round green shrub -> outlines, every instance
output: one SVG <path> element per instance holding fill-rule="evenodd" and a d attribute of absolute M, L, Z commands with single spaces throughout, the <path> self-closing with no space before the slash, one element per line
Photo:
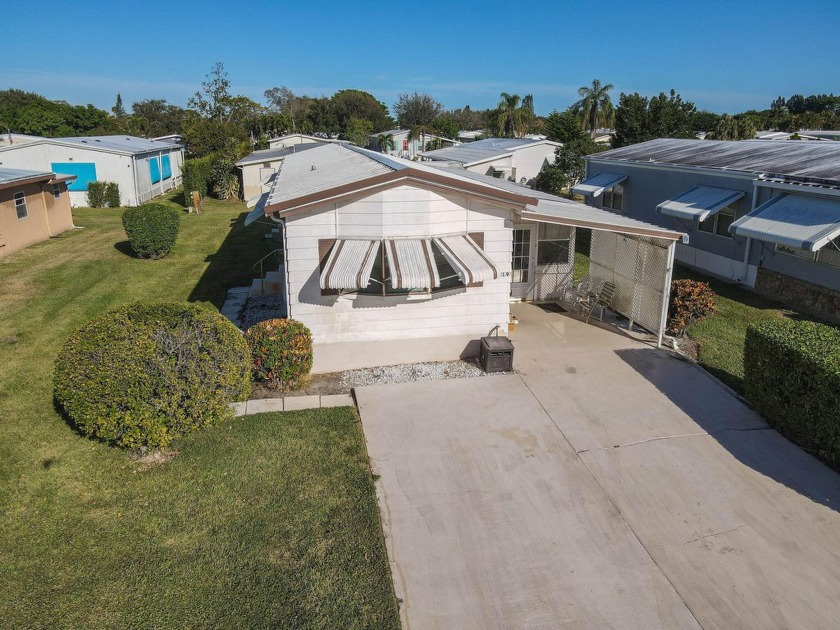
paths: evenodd
<path fill-rule="evenodd" d="M 147 204 L 126 209 L 122 217 L 123 225 L 127 236 L 136 255 L 141 258 L 160 258 L 167 255 L 171 250 L 176 240 L 180 223 L 180 212 L 174 208 L 161 204 Z"/>
<path fill-rule="evenodd" d="M 672 281 L 671 287 L 668 316 L 667 333 L 682 337 L 687 326 L 714 312 L 716 308 L 716 295 L 707 283 L 686 279 Z"/>
<path fill-rule="evenodd" d="M 295 320 L 287 319 L 269 319 L 248 328 L 245 337 L 251 351 L 253 379 L 271 388 L 293 388 L 311 371 L 313 358 L 311 333 L 305 325 Z"/>
<path fill-rule="evenodd" d="M 229 403 L 246 399 L 250 389 L 249 349 L 238 329 L 221 315 L 189 304 L 165 303 L 148 304 L 138 303 L 127 305 L 90 321 L 69 338 L 57 358 L 54 381 L 54 394 L 56 401 L 82 433 L 127 448 L 153 448 L 166 446 L 175 438 L 230 416 Z"/>

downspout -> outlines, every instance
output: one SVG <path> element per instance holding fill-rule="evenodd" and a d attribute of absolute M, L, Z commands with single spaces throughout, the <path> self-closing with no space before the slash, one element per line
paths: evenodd
<path fill-rule="evenodd" d="M 670 297 L 670 290 L 674 265 L 675 251 L 676 241 L 671 241 L 668 248 L 667 263 L 660 320 L 657 342 L 657 348 L 661 348 L 663 339 L 664 332 L 667 322 L 668 309 Z"/>
<path fill-rule="evenodd" d="M 289 298 L 289 287 L 290 289 L 288 266 L 286 265 L 287 257 L 287 246 L 286 223 L 285 219 L 276 217 L 274 213 L 273 213 L 267 217 L 272 221 L 279 224 L 281 227 L 283 243 L 283 272 L 285 286 L 284 287 L 284 294 L 287 312 L 286 313 L 288 319 L 292 319 L 291 306 Z"/>
<path fill-rule="evenodd" d="M 134 195 L 135 205 L 141 205 L 142 201 L 140 198 L 140 194 L 137 176 L 136 161 L 137 154 L 130 156 L 131 163 L 130 168 L 131 166 L 133 172 L 134 190 Z"/>
<path fill-rule="evenodd" d="M 751 252 L 752 240 L 751 236 L 747 238 L 744 260 L 743 283 L 748 285 L 749 271 L 749 260 Z M 758 192 L 759 188 L 757 179 L 753 181 L 754 187 L 750 213 L 757 208 Z"/>

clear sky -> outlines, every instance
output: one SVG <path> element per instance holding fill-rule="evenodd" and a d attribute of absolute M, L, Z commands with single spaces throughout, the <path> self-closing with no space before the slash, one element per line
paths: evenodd
<path fill-rule="evenodd" d="M 650 95 L 673 88 L 701 108 L 721 113 L 767 108 L 776 95 L 840 92 L 840 0 L 614 1 L 499 1 L 415 0 L 411 2 L 297 1 L 240 1 L 78 0 L 74 2 L 2 0 L 3 29 L 0 38 L 0 89 L 18 88 L 69 102 L 111 108 L 119 91 L 127 108 L 135 100 L 158 97 L 183 106 L 216 60 L 225 62 L 233 92 L 263 102 L 263 90 L 284 84 L 298 94 L 329 95 L 342 87 L 366 90 L 391 107 L 400 92 L 420 91 L 433 95 L 448 108 L 470 105 L 475 109 L 496 106 L 500 92 L 533 93 L 537 114 L 563 109 L 576 100 L 576 89 L 596 78 L 615 85 L 614 102 L 621 91 Z"/>

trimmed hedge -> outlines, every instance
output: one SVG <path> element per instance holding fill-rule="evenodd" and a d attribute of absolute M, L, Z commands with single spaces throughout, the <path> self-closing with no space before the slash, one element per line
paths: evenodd
<path fill-rule="evenodd" d="M 192 191 L 198 191 L 202 198 L 208 196 L 212 183 L 213 164 L 217 154 L 209 154 L 209 155 L 199 158 L 185 160 L 182 169 L 182 176 L 185 198 L 188 204 Z"/>
<path fill-rule="evenodd" d="M 180 222 L 180 212 L 172 207 L 160 204 L 147 204 L 126 209 L 122 217 L 123 225 L 127 236 L 136 255 L 141 258 L 161 258 L 170 252 L 177 238 Z"/>
<path fill-rule="evenodd" d="M 682 337 L 687 326 L 716 311 L 716 295 L 707 283 L 693 280 L 682 279 L 673 281 L 671 285 L 668 314 L 667 333 Z"/>
<path fill-rule="evenodd" d="M 88 183 L 87 198 L 88 206 L 94 208 L 109 207 L 114 208 L 120 206 L 120 197 L 118 184 L 114 182 L 101 182 L 97 181 Z"/>
<path fill-rule="evenodd" d="M 269 319 L 248 328 L 245 337 L 251 351 L 253 379 L 271 388 L 295 388 L 311 370 L 313 357 L 311 331 L 303 324 L 295 320 L 287 319 Z"/>
<path fill-rule="evenodd" d="M 744 373 L 745 395 L 768 422 L 781 433 L 818 457 L 830 466 L 840 470 L 840 329 L 811 321 L 769 320 L 749 325 L 746 335 L 744 354 Z"/>
<path fill-rule="evenodd" d="M 228 403 L 246 399 L 250 390 L 250 367 L 248 347 L 239 331 L 223 316 L 189 304 L 166 303 L 148 304 L 138 303 L 125 306 L 90 321 L 67 340 L 57 359 L 54 382 L 54 398 L 82 433 L 125 448 L 148 448 L 165 447 L 175 438 L 232 416 Z"/>

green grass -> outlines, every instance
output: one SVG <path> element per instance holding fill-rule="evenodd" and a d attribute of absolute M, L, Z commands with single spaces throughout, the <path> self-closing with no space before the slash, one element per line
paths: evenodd
<path fill-rule="evenodd" d="M 397 628 L 398 622 L 372 484 L 358 418 L 352 408 L 254 416 L 233 421 L 178 441 L 179 455 L 171 462 L 144 468 L 126 453 L 78 436 L 54 410 L 51 393 L 53 360 L 65 338 L 83 322 L 117 305 L 134 300 L 190 300 L 216 309 L 229 286 L 247 284 L 254 274 L 250 265 L 272 247 L 260 239 L 267 226 L 241 227 L 244 205 L 207 201 L 201 215 L 184 215 L 178 242 L 169 257 L 154 262 L 128 256 L 118 210 L 82 209 L 73 212 L 76 225 L 84 227 L 18 253 L 0 263 L 0 519 L 0 612 L 3 627 L 173 627 Z"/>
<path fill-rule="evenodd" d="M 686 334 L 698 344 L 698 361 L 703 367 L 739 393 L 743 393 L 743 353 L 746 330 L 751 323 L 767 319 L 782 318 L 791 313 L 781 304 L 765 298 L 745 289 L 678 266 L 674 274 L 674 279 L 685 278 L 707 282 L 717 294 L 717 312 L 686 328 Z"/>

